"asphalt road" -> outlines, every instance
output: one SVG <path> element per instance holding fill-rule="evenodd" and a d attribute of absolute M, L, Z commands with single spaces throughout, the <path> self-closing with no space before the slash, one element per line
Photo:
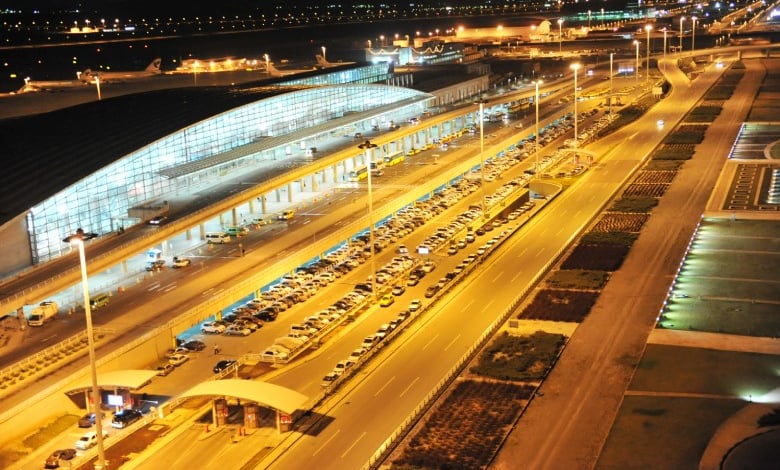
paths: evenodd
<path fill-rule="evenodd" d="M 621 269 L 614 274 L 587 319 L 579 326 L 567 345 L 565 352 L 540 389 L 544 395 L 534 399 L 507 441 L 492 468 L 513 469 L 521 460 L 528 469 L 595 469 L 599 453 L 606 439 L 636 365 L 639 361 L 675 271 L 715 184 L 718 174 L 760 80 L 760 75 L 753 77 L 749 68 L 732 100 L 738 103 L 726 119 L 710 126 L 708 136 L 715 136 L 698 146 L 695 157 L 686 163 L 656 209 Z M 669 75 L 674 90 L 642 121 L 651 122 L 662 115 L 670 129 L 721 74 L 711 64 L 706 72 L 689 86 L 685 77 L 675 71 Z M 643 157 L 653 143 L 633 138 L 639 147 L 626 156 Z M 618 145 L 620 133 L 596 144 L 600 149 Z M 628 134 L 638 125 L 625 129 Z"/>

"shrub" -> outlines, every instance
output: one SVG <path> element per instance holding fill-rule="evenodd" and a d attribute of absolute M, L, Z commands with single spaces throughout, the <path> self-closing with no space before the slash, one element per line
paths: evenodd
<path fill-rule="evenodd" d="M 593 292 L 553 289 L 543 289 L 538 291 L 531 303 L 525 307 L 517 317 L 523 319 L 531 319 L 576 322 L 581 322 L 587 315 L 598 297 L 598 293 Z"/>
<path fill-rule="evenodd" d="M 592 231 L 585 234 L 579 243 L 586 245 L 618 245 L 630 247 L 638 237 L 638 234 L 617 231 L 609 232 L 598 232 Z"/>
<path fill-rule="evenodd" d="M 473 373 L 502 380 L 519 381 L 535 381 L 543 379 L 547 372 L 554 363 L 566 340 L 566 336 L 538 331 L 529 336 L 515 336 L 505 333 L 494 340 L 481 354 L 476 365 L 469 370 Z"/>
<path fill-rule="evenodd" d="M 615 202 L 609 210 L 613 212 L 642 213 L 649 213 L 658 203 L 658 199 L 654 197 L 623 197 Z"/>
<path fill-rule="evenodd" d="M 578 244 L 562 264 L 562 269 L 579 269 L 609 271 L 615 271 L 620 268 L 625 257 L 629 251 L 629 247 L 625 246 L 611 245 L 588 245 Z"/>

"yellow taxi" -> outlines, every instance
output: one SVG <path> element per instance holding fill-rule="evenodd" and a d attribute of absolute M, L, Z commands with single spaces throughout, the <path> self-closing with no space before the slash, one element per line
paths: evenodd
<path fill-rule="evenodd" d="M 388 307 L 392 305 L 395 301 L 395 297 L 391 294 L 385 294 L 380 300 L 379 305 L 383 307 Z"/>

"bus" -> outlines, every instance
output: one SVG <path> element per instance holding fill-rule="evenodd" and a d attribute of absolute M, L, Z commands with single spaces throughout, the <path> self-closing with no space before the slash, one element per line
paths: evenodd
<path fill-rule="evenodd" d="M 348 180 L 351 182 L 356 182 L 360 181 L 364 179 L 368 176 L 368 170 L 366 166 L 362 166 L 353 170 L 349 171 L 348 176 Z"/>
<path fill-rule="evenodd" d="M 401 150 L 394 152 L 384 156 L 384 161 L 387 166 L 393 166 L 400 163 L 404 162 L 405 158 L 404 152 Z"/>
<path fill-rule="evenodd" d="M 375 171 L 377 171 L 381 170 L 385 168 L 386 164 L 385 160 L 381 159 L 377 160 L 375 160 L 371 162 L 371 169 Z"/>

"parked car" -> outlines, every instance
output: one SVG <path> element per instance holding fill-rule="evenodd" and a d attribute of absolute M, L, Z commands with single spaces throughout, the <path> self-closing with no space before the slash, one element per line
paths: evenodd
<path fill-rule="evenodd" d="M 139 410 L 133 409 L 124 409 L 120 411 L 115 413 L 112 419 L 111 426 L 115 428 L 123 428 L 128 426 L 134 422 L 142 418 L 142 414 Z"/>
<path fill-rule="evenodd" d="M 225 335 L 243 336 L 247 336 L 251 334 L 251 330 L 247 327 L 241 324 L 235 323 L 228 326 L 223 333 Z"/>
<path fill-rule="evenodd" d="M 187 267 L 191 265 L 191 261 L 189 258 L 177 257 L 173 257 L 172 262 L 172 267 L 175 268 L 182 268 Z"/>
<path fill-rule="evenodd" d="M 232 359 L 228 359 L 224 360 L 220 360 L 219 362 L 217 362 L 213 369 L 214 374 L 219 373 L 232 366 L 236 364 L 236 360 Z"/>
<path fill-rule="evenodd" d="M 175 370 L 175 366 L 169 362 L 168 362 L 160 364 L 156 369 L 157 371 L 157 376 L 166 376 L 170 374 L 171 372 Z"/>
<path fill-rule="evenodd" d="M 329 373 L 322 379 L 321 386 L 325 388 L 329 387 L 332 383 L 338 379 L 339 375 L 339 374 L 333 371 Z"/>
<path fill-rule="evenodd" d="M 399 285 L 395 285 L 392 290 L 392 295 L 398 296 L 403 294 L 405 291 L 405 286 L 400 284 Z"/>
<path fill-rule="evenodd" d="M 75 443 L 74 447 L 79 450 L 85 450 L 89 449 L 97 444 L 97 433 L 94 431 L 90 431 L 81 436 Z M 103 429 L 102 436 L 104 439 L 108 437 L 108 432 Z"/>
<path fill-rule="evenodd" d="M 201 325 L 201 332 L 205 334 L 219 334 L 225 332 L 227 326 L 214 322 L 206 322 Z"/>
<path fill-rule="evenodd" d="M 180 347 L 187 349 L 189 351 L 195 352 L 204 350 L 206 347 L 206 343 L 202 341 L 193 339 L 183 342 Z"/>
<path fill-rule="evenodd" d="M 179 353 L 175 354 L 174 354 L 170 357 L 168 362 L 172 365 L 176 367 L 177 367 L 183 364 L 189 360 L 189 356 L 185 354 Z"/>
<path fill-rule="evenodd" d="M 80 418 L 77 425 L 81 428 L 89 428 L 95 424 L 96 417 L 96 413 L 87 413 Z M 101 418 L 105 418 L 105 414 L 101 412 Z"/>
<path fill-rule="evenodd" d="M 60 449 L 55 451 L 47 457 L 45 463 L 44 468 L 51 469 L 59 468 L 60 464 L 64 461 L 69 461 L 73 459 L 76 455 L 76 449 Z"/>
<path fill-rule="evenodd" d="M 408 308 L 409 312 L 415 312 L 419 310 L 422 306 L 422 301 L 419 299 L 413 299 L 410 304 Z"/>

